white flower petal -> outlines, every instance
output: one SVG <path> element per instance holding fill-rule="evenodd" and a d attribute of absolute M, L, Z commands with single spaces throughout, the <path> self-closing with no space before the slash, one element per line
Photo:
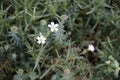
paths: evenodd
<path fill-rule="evenodd" d="M 51 28 L 52 27 L 49 23 L 48 26 L 49 27 Z"/>
<path fill-rule="evenodd" d="M 45 41 L 42 41 L 42 44 L 45 44 Z"/>
<path fill-rule="evenodd" d="M 52 27 L 54 24 L 54 22 L 51 22 Z"/>
<path fill-rule="evenodd" d="M 54 29 L 53 28 L 49 29 L 52 31 L 50 32 L 54 32 Z"/>
<path fill-rule="evenodd" d="M 60 25 L 56 24 L 53 26 L 57 27 Z"/>
<path fill-rule="evenodd" d="M 39 40 L 41 38 L 39 36 L 35 39 Z"/>
<path fill-rule="evenodd" d="M 38 40 L 38 42 L 37 40 L 38 44 L 42 43 Z"/>
<path fill-rule="evenodd" d="M 46 38 L 43 39 L 46 40 Z"/>
<path fill-rule="evenodd" d="M 58 31 L 58 28 L 55 28 L 55 31 Z"/>

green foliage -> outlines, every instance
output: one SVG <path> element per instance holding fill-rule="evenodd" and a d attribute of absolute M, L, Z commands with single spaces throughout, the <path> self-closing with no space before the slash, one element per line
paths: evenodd
<path fill-rule="evenodd" d="M 12 78 L 13 73 L 14 69 L 11 65 L 11 63 L 7 60 L 3 62 L 0 64 L 0 80 L 10 80 L 8 79 Z"/>
<path fill-rule="evenodd" d="M 120 57 L 120 32 L 119 34 L 120 28 L 120 0 L 0 0 L 0 80 L 119 80 L 120 76 L 119 70 L 120 70 L 119 64 L 120 60 L 119 55 Z M 89 48 L 89 44 L 93 46 L 93 51 Z"/>

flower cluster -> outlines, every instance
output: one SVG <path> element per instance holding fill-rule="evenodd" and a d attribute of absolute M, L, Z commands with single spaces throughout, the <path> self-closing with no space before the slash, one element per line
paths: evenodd
<path fill-rule="evenodd" d="M 53 23 L 55 22 L 51 22 L 51 24 L 48 24 L 48 28 L 49 27 L 51 32 L 57 32 L 58 30 L 58 26 L 60 25 Z M 41 32 L 40 35 L 36 38 L 38 43 L 38 44 L 42 44 L 42 45 L 46 43 L 46 41 L 45 43 L 46 39 L 42 34 Z"/>

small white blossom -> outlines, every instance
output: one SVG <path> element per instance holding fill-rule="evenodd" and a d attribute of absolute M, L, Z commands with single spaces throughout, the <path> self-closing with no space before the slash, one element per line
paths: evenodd
<path fill-rule="evenodd" d="M 39 34 L 41 35 L 36 38 L 38 41 L 36 41 L 40 44 L 45 44 L 46 39 L 42 34 L 42 33 Z"/>
<path fill-rule="evenodd" d="M 88 50 L 93 52 L 95 49 L 93 45 L 88 45 Z"/>
<path fill-rule="evenodd" d="M 50 27 L 51 32 L 57 32 L 58 30 L 58 26 L 60 25 L 53 23 L 55 22 L 51 22 L 51 24 L 48 24 L 48 27 Z"/>

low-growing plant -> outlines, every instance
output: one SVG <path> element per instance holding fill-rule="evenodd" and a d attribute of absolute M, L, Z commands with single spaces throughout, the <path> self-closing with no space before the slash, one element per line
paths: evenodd
<path fill-rule="evenodd" d="M 119 80 L 120 76 L 120 64 L 119 66 L 120 60 L 120 39 L 119 35 L 120 27 L 120 0 L 0 0 L 0 80 Z"/>

